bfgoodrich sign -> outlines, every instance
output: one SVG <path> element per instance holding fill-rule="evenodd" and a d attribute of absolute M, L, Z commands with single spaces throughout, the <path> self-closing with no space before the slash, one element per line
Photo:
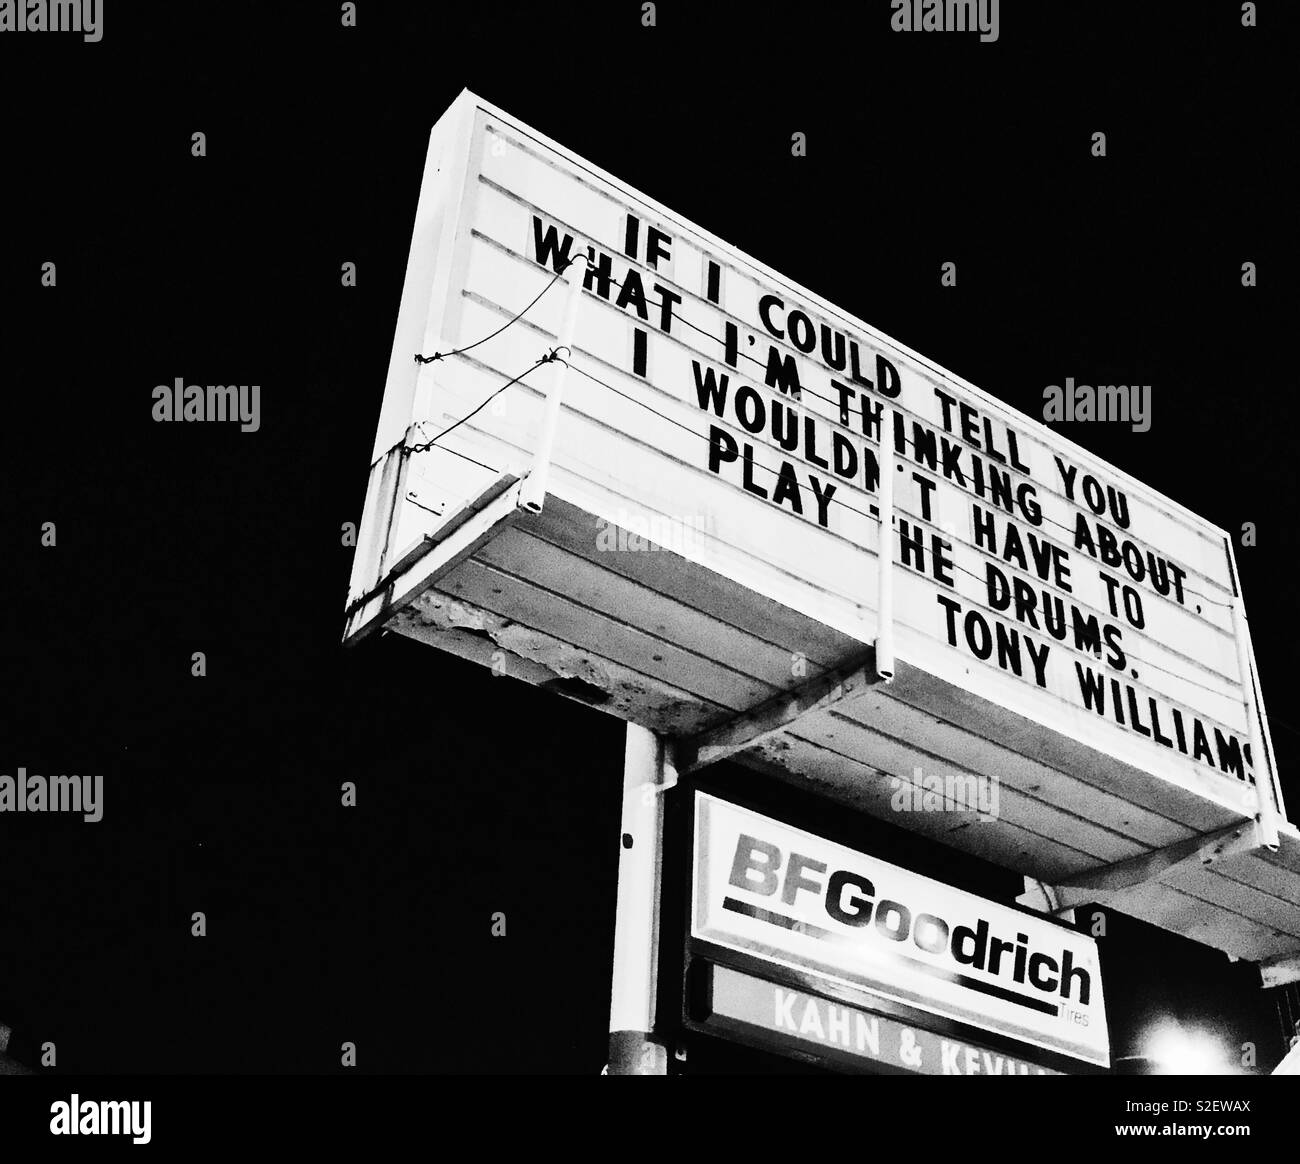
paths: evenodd
<path fill-rule="evenodd" d="M 695 868 L 691 936 L 864 992 L 864 997 L 882 996 L 950 1019 L 1108 1067 L 1109 1043 L 1096 942 L 1087 936 L 937 882 L 702 793 L 696 793 Z"/>

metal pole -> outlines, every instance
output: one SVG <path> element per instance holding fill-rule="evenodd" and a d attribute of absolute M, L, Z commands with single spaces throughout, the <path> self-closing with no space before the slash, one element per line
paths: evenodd
<path fill-rule="evenodd" d="M 588 257 L 584 254 L 572 258 L 562 274 L 566 285 L 566 295 L 556 348 L 557 356 L 551 386 L 545 401 L 540 434 L 531 469 L 524 480 L 520 498 L 521 507 L 533 513 L 541 513 L 544 504 L 563 394 L 576 326 L 578 308 L 582 297 L 582 284 L 577 272 L 579 262 L 586 263 Z"/>
<path fill-rule="evenodd" d="M 893 546 L 894 488 L 893 411 L 886 403 L 881 411 L 878 474 L 879 544 L 878 625 L 875 646 L 875 669 L 883 682 L 888 683 L 893 679 L 895 666 L 893 628 Z"/>
<path fill-rule="evenodd" d="M 659 936 L 660 874 L 662 855 L 662 795 L 675 781 L 663 739 L 649 730 L 629 722 L 626 742 L 611 1002 L 608 1074 L 613 1075 L 666 1075 L 666 1049 L 650 1040 L 654 1028 Z"/>

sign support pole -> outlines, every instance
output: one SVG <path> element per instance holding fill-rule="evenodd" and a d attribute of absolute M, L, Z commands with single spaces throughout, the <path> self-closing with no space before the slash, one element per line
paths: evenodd
<path fill-rule="evenodd" d="M 893 548 L 892 535 L 894 515 L 894 483 L 893 410 L 886 404 L 881 411 L 880 429 L 877 501 L 880 519 L 879 534 L 878 626 L 875 647 L 875 668 L 882 681 L 889 684 L 894 676 L 893 599 Z"/>
<path fill-rule="evenodd" d="M 666 1048 L 650 1039 L 655 1025 L 663 828 L 662 794 L 677 782 L 663 738 L 642 726 L 627 724 L 611 1002 L 608 1075 L 667 1075 Z"/>
<path fill-rule="evenodd" d="M 577 272 L 579 262 L 587 263 L 587 255 L 579 254 L 570 260 L 563 273 L 566 290 L 562 319 L 555 350 L 555 369 L 550 389 L 545 400 L 540 435 L 532 466 L 524 480 L 520 500 L 521 507 L 532 513 L 541 513 L 544 504 L 567 372 L 572 355 L 572 345 L 576 328 L 577 314 L 582 295 L 582 284 Z"/>

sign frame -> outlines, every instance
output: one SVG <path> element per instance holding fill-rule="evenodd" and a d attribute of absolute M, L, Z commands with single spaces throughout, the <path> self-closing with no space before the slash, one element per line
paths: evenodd
<path fill-rule="evenodd" d="M 707 786 L 694 786 L 679 811 L 689 822 L 689 871 L 683 883 L 683 1022 L 691 1030 L 709 1031 L 700 1018 L 701 1000 L 696 963 L 701 961 L 729 967 L 771 983 L 885 1016 L 913 1027 L 1069 1074 L 1104 1073 L 1110 1066 L 1109 1036 L 1107 1028 L 1104 1054 L 1053 1043 L 998 1024 L 993 1018 L 984 1027 L 922 999 L 901 997 L 884 982 L 875 987 L 850 983 L 814 966 L 803 965 L 740 942 L 701 936 L 696 921 L 701 859 L 699 848 L 699 805 L 706 800 L 800 835 L 810 842 L 856 855 L 865 865 L 878 866 L 916 882 L 927 882 L 959 898 L 969 899 L 1007 918 L 1015 917 L 1044 934 L 1057 931 L 1077 944 L 1096 946 L 1095 941 L 1059 919 L 1037 913 L 1017 903 L 997 901 L 916 872 L 886 858 L 874 856 L 829 836 L 844 830 L 812 829 L 796 822 L 802 814 L 781 809 L 778 817 L 769 806 L 729 790 L 718 792 Z M 1096 993 L 1091 1012 L 1106 1018 L 1099 953 L 1094 964 Z"/>

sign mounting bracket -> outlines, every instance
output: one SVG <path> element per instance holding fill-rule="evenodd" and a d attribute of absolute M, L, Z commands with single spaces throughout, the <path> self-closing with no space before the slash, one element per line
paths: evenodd
<path fill-rule="evenodd" d="M 1300 952 L 1285 955 L 1262 962 L 1259 967 L 1263 987 L 1268 988 L 1300 982 Z"/>
<path fill-rule="evenodd" d="M 1016 899 L 1019 903 L 1037 911 L 1055 914 L 1067 912 L 1077 906 L 1120 894 L 1125 890 L 1155 880 L 1177 865 L 1196 860 L 1203 866 L 1210 866 L 1222 859 L 1258 849 L 1262 844 L 1257 821 L 1245 820 L 1202 834 L 1198 834 L 1167 846 L 1102 866 L 1082 871 L 1056 884 L 1047 884 L 1030 877 L 1025 878 L 1026 891 Z"/>
<path fill-rule="evenodd" d="M 690 738 L 677 740 L 674 747 L 675 766 L 678 773 L 691 772 L 726 759 L 736 753 L 759 744 L 811 713 L 824 710 L 884 680 L 876 668 L 876 652 L 873 648 L 846 665 L 823 672 L 791 690 L 784 692 L 718 726 Z"/>

